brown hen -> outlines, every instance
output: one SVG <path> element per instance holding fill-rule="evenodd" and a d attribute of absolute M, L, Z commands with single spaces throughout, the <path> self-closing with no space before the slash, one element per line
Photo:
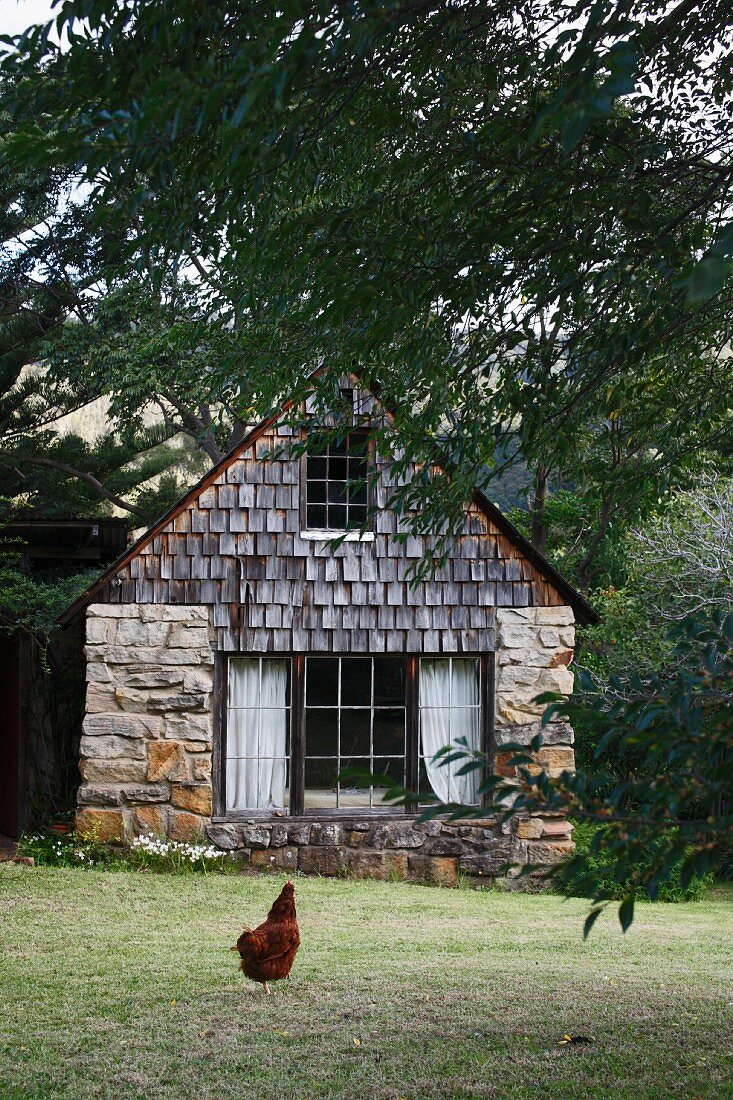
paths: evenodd
<path fill-rule="evenodd" d="M 300 937 L 294 901 L 294 885 L 288 881 L 272 906 L 265 922 L 254 929 L 245 928 L 232 950 L 239 952 L 241 959 L 241 969 L 248 978 L 263 985 L 266 994 L 270 994 L 268 982 L 282 979 L 289 976 L 300 942 Z"/>

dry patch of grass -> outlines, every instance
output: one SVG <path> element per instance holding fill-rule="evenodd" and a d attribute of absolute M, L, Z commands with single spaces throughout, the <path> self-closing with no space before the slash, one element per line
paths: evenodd
<path fill-rule="evenodd" d="M 640 906 L 635 924 L 625 938 L 609 915 L 583 944 L 584 902 L 544 897 L 439 890 L 391 883 L 298 879 L 296 892 L 303 942 L 290 982 L 279 983 L 270 999 L 238 973 L 236 956 L 227 951 L 243 923 L 261 920 L 282 883 L 279 878 L 185 877 L 0 866 L 0 1095 L 6 1100 L 29 1097 L 274 1098 L 500 1098 L 719 1098 L 733 1096 L 733 955 L 733 896 L 720 890 L 698 905 Z M 592 1035 L 595 1041 L 587 1047 L 560 1047 L 557 1042 L 566 1031 Z"/>

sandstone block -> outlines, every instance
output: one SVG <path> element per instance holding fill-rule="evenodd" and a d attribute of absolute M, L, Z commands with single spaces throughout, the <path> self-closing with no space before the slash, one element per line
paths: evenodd
<path fill-rule="evenodd" d="M 194 624 L 208 623 L 209 619 L 209 612 L 207 606 L 191 605 L 177 605 L 167 604 L 162 606 L 163 616 L 164 620 L 168 622 L 182 622 Z"/>
<path fill-rule="evenodd" d="M 187 753 L 197 753 L 195 754 L 205 753 L 212 750 L 211 742 L 205 738 L 199 741 L 184 741 L 183 746 Z"/>
<path fill-rule="evenodd" d="M 143 760 L 110 759 L 82 759 L 79 764 L 80 773 L 84 781 L 91 784 L 142 782 L 146 777 L 146 766 Z"/>
<path fill-rule="evenodd" d="M 387 880 L 391 878 L 408 878 L 408 860 L 406 852 L 367 849 L 362 847 L 356 850 L 346 850 L 346 859 L 343 866 L 348 868 L 351 873 L 357 877 L 370 878 L 381 880 Z M 301 858 L 301 870 L 303 868 Z"/>
<path fill-rule="evenodd" d="M 105 806 L 106 805 L 113 806 L 121 804 L 121 791 L 116 787 L 83 785 L 79 788 L 77 798 L 80 803 Z"/>
<path fill-rule="evenodd" d="M 409 878 L 417 881 L 449 888 L 458 886 L 458 859 L 441 856 L 429 856 L 408 854 L 408 861 Z"/>
<path fill-rule="evenodd" d="M 503 848 L 497 852 L 462 855 L 459 859 L 459 866 L 462 873 L 474 876 L 494 876 L 503 872 L 504 866 L 511 858 L 511 851 Z"/>
<path fill-rule="evenodd" d="M 88 736 L 111 735 L 133 739 L 162 737 L 164 730 L 164 724 L 161 718 L 145 715 L 131 715 L 118 713 L 102 715 L 88 715 L 84 718 L 83 725 L 84 734 Z"/>
<path fill-rule="evenodd" d="M 268 827 L 257 825 L 250 825 L 244 827 L 242 834 L 244 845 L 254 849 L 262 849 L 269 848 L 270 844 L 270 831 Z"/>
<path fill-rule="evenodd" d="M 288 827 L 288 840 L 290 844 L 300 845 L 306 845 L 310 842 L 311 824 L 296 824 Z"/>
<path fill-rule="evenodd" d="M 167 643 L 170 648 L 177 648 L 194 649 L 209 645 L 208 631 L 206 627 L 196 626 L 189 626 L 183 623 L 177 623 L 170 627 Z"/>
<path fill-rule="evenodd" d="M 147 709 L 152 712 L 191 711 L 203 710 L 206 706 L 207 698 L 204 694 L 183 693 L 166 693 L 165 695 L 149 696 L 147 700 Z"/>
<path fill-rule="evenodd" d="M 571 747 L 565 746 L 543 747 L 536 754 L 537 763 L 553 778 L 560 776 L 564 770 L 574 771 L 575 766 L 575 756 L 574 751 Z"/>
<path fill-rule="evenodd" d="M 187 757 L 180 742 L 170 741 L 152 741 L 147 744 L 147 777 L 152 783 L 164 778 L 178 781 L 186 781 L 190 779 Z"/>
<path fill-rule="evenodd" d="M 165 737 L 188 742 L 198 741 L 208 743 L 208 748 L 211 749 L 212 729 L 212 719 L 209 713 L 183 715 L 175 714 L 166 716 L 165 723 Z M 207 751 L 205 747 L 198 751 Z M 191 749 L 187 751 L 197 751 Z"/>
<path fill-rule="evenodd" d="M 213 690 L 213 671 L 209 669 L 202 669 L 198 667 L 183 669 L 183 688 L 184 692 L 202 693 L 207 694 Z"/>
<path fill-rule="evenodd" d="M 76 811 L 75 825 L 76 831 L 80 836 L 94 839 L 106 843 L 120 842 L 124 835 L 124 821 L 122 811 L 115 809 L 102 809 L 82 807 Z"/>
<path fill-rule="evenodd" d="M 92 681 L 87 685 L 85 708 L 87 714 L 95 714 L 118 711 L 118 707 L 113 686 Z"/>
<path fill-rule="evenodd" d="M 339 846 L 323 846 L 298 848 L 298 864 L 299 870 L 306 874 L 317 874 L 330 877 L 336 876 L 346 868 L 346 848 Z"/>
<path fill-rule="evenodd" d="M 94 736 L 82 736 L 80 744 L 80 755 L 84 757 L 109 759 L 118 757 L 130 759 L 145 759 L 145 747 L 144 742 L 112 735 L 96 735 Z"/>
<path fill-rule="evenodd" d="M 170 628 L 167 623 L 159 622 L 143 622 L 139 620 L 131 619 L 120 622 L 117 628 L 116 643 L 117 647 L 128 646 L 162 646 L 166 644 Z"/>
<path fill-rule="evenodd" d="M 122 673 L 119 678 L 120 682 L 127 688 L 167 688 L 174 685 L 182 684 L 184 676 L 183 670 L 173 667 L 152 668 L 146 672 L 137 672 L 126 675 Z"/>
<path fill-rule="evenodd" d="M 86 681 L 89 683 L 111 683 L 111 677 L 109 669 L 105 664 L 88 661 L 86 667 Z"/>
<path fill-rule="evenodd" d="M 463 850 L 463 845 L 458 837 L 442 836 L 428 842 L 427 850 L 431 856 L 457 856 L 461 854 Z"/>
<path fill-rule="evenodd" d="M 517 831 L 516 835 L 521 839 L 540 839 L 543 834 L 544 822 L 538 818 L 531 818 L 528 820 L 522 820 L 517 823 Z"/>
<path fill-rule="evenodd" d="M 405 848 L 414 849 L 422 846 L 425 842 L 425 835 L 419 832 L 409 824 L 395 823 L 385 823 L 376 828 L 370 843 L 374 848 L 405 849 Z"/>
<path fill-rule="evenodd" d="M 105 644 L 113 640 L 116 627 L 116 621 L 100 618 L 92 618 L 87 620 L 86 625 L 86 641 L 88 645 Z"/>
<path fill-rule="evenodd" d="M 86 612 L 87 618 L 91 617 L 116 618 L 135 616 L 139 613 L 137 605 L 131 604 L 101 604 L 97 603 L 88 605 Z"/>
<path fill-rule="evenodd" d="M 212 771 L 212 759 L 210 753 L 197 754 L 191 762 L 194 782 L 200 782 L 211 783 Z"/>
<path fill-rule="evenodd" d="M 531 842 L 528 846 L 528 862 L 532 864 L 552 866 L 574 852 L 574 844 L 570 841 L 563 842 L 559 841 L 555 843 Z"/>
<path fill-rule="evenodd" d="M 311 829 L 310 840 L 310 845 L 319 845 L 330 846 L 342 844 L 344 832 L 343 827 L 340 823 L 326 823 L 324 824 L 314 824 Z"/>
<path fill-rule="evenodd" d="M 345 843 L 351 848 L 358 848 L 363 844 L 367 837 L 367 833 L 355 830 L 345 830 Z"/>
<path fill-rule="evenodd" d="M 298 865 L 298 847 L 280 847 L 276 849 L 271 848 L 266 850 L 260 849 L 251 851 L 250 862 L 251 866 L 256 867 L 264 871 L 285 871 L 292 872 L 296 870 Z"/>
<path fill-rule="evenodd" d="M 123 788 L 122 792 L 125 798 L 128 803 L 153 802 L 161 802 L 168 801 L 169 795 L 169 790 L 167 786 L 159 784 L 148 784 L 146 785 L 131 786 Z"/>
<path fill-rule="evenodd" d="M 168 834 L 171 839 L 183 842 L 195 842 L 204 838 L 206 821 L 202 818 L 192 813 L 169 810 Z"/>
<path fill-rule="evenodd" d="M 210 816 L 212 811 L 212 790 L 210 784 L 173 784 L 171 788 L 170 798 L 172 805 L 178 808 L 206 816 Z"/>
<path fill-rule="evenodd" d="M 570 839 L 573 831 L 573 825 L 566 819 L 560 817 L 555 819 L 543 819 L 543 825 L 542 836 L 545 837 Z"/>
<path fill-rule="evenodd" d="M 128 825 L 128 833 L 131 837 L 150 833 L 162 837 L 167 834 L 167 808 L 155 805 L 141 805 L 132 808 Z"/>
<path fill-rule="evenodd" d="M 236 849 L 239 842 L 238 832 L 236 827 L 232 825 L 216 824 L 208 824 L 206 827 L 206 832 L 210 841 L 217 847 L 229 851 Z"/>
<path fill-rule="evenodd" d="M 273 848 L 286 846 L 288 837 L 288 831 L 286 826 L 282 824 L 274 824 L 270 830 L 270 846 Z"/>

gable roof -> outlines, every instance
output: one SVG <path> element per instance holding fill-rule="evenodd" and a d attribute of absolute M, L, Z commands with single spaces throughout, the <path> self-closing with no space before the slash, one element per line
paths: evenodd
<path fill-rule="evenodd" d="M 68 625 L 94 598 L 124 566 L 128 563 L 181 513 L 247 450 L 292 408 L 294 401 L 288 400 L 278 409 L 270 413 L 239 442 L 141 536 L 83 593 L 57 618 L 60 626 Z M 483 492 L 476 490 L 472 501 L 512 544 L 565 599 L 574 612 L 577 621 L 583 625 L 591 625 L 599 621 L 599 616 L 588 602 L 530 542 L 514 526 Z M 373 395 L 382 403 L 376 388 L 372 390 Z"/>

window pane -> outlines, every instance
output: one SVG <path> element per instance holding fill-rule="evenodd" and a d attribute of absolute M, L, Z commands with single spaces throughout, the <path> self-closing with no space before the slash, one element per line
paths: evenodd
<path fill-rule="evenodd" d="M 265 809 L 280 809 L 286 805 L 287 765 L 290 713 L 287 705 L 289 700 L 289 661 L 279 659 L 233 658 L 229 661 L 226 745 L 226 801 L 228 810 Z"/>
<path fill-rule="evenodd" d="M 335 756 L 337 752 L 337 728 L 338 712 L 334 710 L 311 709 L 306 710 L 305 751 L 308 757 L 321 756 Z"/>
<path fill-rule="evenodd" d="M 371 801 L 370 780 L 361 778 L 348 779 L 340 784 L 339 795 L 339 807 L 368 807 Z M 341 769 L 354 767 L 366 772 L 370 771 L 370 759 L 356 757 L 341 760 Z"/>
<path fill-rule="evenodd" d="M 339 771 L 338 762 L 335 758 L 327 759 L 319 759 L 305 758 L 305 781 L 304 802 L 305 808 L 337 808 L 337 776 Z"/>
<path fill-rule="evenodd" d="M 350 462 L 366 462 L 367 460 L 369 438 L 367 433 L 356 432 L 349 436 L 349 440 L 348 449 Z"/>
<path fill-rule="evenodd" d="M 307 460 L 306 474 L 308 482 L 312 479 L 326 479 L 328 475 L 327 472 L 327 458 L 308 455 Z"/>
<path fill-rule="evenodd" d="M 367 502 L 367 486 L 365 482 L 356 483 L 353 481 L 349 483 L 348 494 L 348 499 L 352 507 L 356 505 L 366 506 Z"/>
<path fill-rule="evenodd" d="M 347 486 L 345 481 L 333 481 L 328 481 L 328 498 L 329 504 L 333 504 L 342 505 L 347 503 Z"/>
<path fill-rule="evenodd" d="M 469 749 L 476 750 L 480 747 L 479 732 L 479 708 L 454 708 L 451 712 L 451 739 L 453 743 L 459 738 L 466 738 Z M 456 768 L 461 766 L 457 763 Z"/>
<path fill-rule="evenodd" d="M 375 710 L 374 715 L 373 738 L 373 751 L 375 755 L 399 755 L 404 753 L 405 739 L 405 710 Z"/>
<path fill-rule="evenodd" d="M 353 754 L 369 756 L 370 752 L 370 734 L 371 714 L 370 710 L 341 710 L 341 756 L 349 756 Z"/>
<path fill-rule="evenodd" d="M 307 507 L 307 525 L 309 528 L 324 529 L 327 527 L 327 514 L 325 505 L 309 505 Z"/>
<path fill-rule="evenodd" d="M 329 444 L 329 454 L 332 456 L 345 456 L 348 451 L 348 441 L 349 437 L 345 437 L 341 439 L 331 440 Z"/>
<path fill-rule="evenodd" d="M 336 505 L 329 505 L 328 510 L 328 527 L 332 530 L 345 530 L 347 525 L 347 511 L 346 506 Z"/>
<path fill-rule="evenodd" d="M 307 487 L 307 498 L 309 504 L 321 503 L 325 503 L 327 498 L 327 483 L 324 479 L 323 481 L 309 481 Z"/>
<path fill-rule="evenodd" d="M 313 658 L 309 657 L 306 661 L 306 706 L 336 706 L 338 702 L 338 670 L 339 662 L 338 658 Z"/>
<path fill-rule="evenodd" d="M 333 450 L 329 459 L 329 471 L 328 476 L 330 480 L 346 481 L 348 474 L 347 457 L 334 456 Z"/>
<path fill-rule="evenodd" d="M 374 775 L 386 774 L 393 780 L 401 785 L 404 785 L 405 773 L 403 757 L 395 759 L 375 757 L 373 771 Z"/>
<path fill-rule="evenodd" d="M 374 691 L 375 705 L 389 705 L 390 703 L 404 705 L 405 699 L 406 663 L 404 658 L 374 657 Z"/>
<path fill-rule="evenodd" d="M 477 705 L 479 701 L 479 661 L 475 659 L 453 659 L 452 664 L 451 707 Z"/>
<path fill-rule="evenodd" d="M 371 658 L 343 658 L 341 672 L 341 706 L 371 706 L 371 671 L 372 665 Z"/>

